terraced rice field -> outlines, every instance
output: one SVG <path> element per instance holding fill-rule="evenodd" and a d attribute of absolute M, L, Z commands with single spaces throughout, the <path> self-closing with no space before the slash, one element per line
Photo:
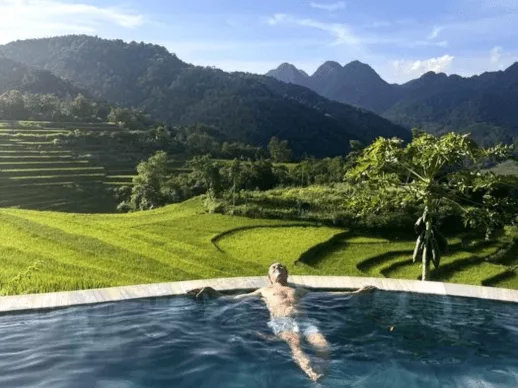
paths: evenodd
<path fill-rule="evenodd" d="M 103 147 L 96 138 L 96 134 L 122 130 L 113 124 L 103 123 L 90 124 L 85 123 L 19 122 L 0 122 L 0 207 L 15 207 L 31 209 L 85 212 L 103 212 L 114 211 L 116 205 L 115 198 L 105 189 L 131 184 L 132 178 L 136 173 L 135 168 L 138 161 L 134 157 L 121 155 L 121 160 L 107 160 L 105 156 L 110 154 L 110 150 Z M 86 133 L 93 138 L 91 143 L 80 147 L 64 144 L 59 139 L 72 134 L 80 135 Z"/>
<path fill-rule="evenodd" d="M 419 264 L 409 264 L 412 241 L 391 241 L 378 237 L 355 236 L 346 230 L 305 223 L 242 218 L 205 213 L 201 199 L 197 198 L 186 202 L 151 211 L 128 214 L 77 214 L 0 208 L 0 294 L 18 294 L 81 289 L 205 278 L 264 275 L 272 261 L 281 261 L 287 264 L 291 274 L 340 275 L 417 278 L 420 273 Z M 457 240 L 453 240 L 452 254 L 445 257 L 443 269 L 434 273 L 436 279 L 463 283 L 495 285 L 518 289 L 518 282 L 515 273 L 516 255 L 505 258 L 499 263 L 484 262 L 485 256 L 499 249 L 499 243 L 485 244 L 478 242 L 468 248 L 462 248 Z M 507 274 L 498 281 L 492 281 L 498 274 Z"/>
<path fill-rule="evenodd" d="M 237 231 L 219 243 L 224 251 L 236 257 L 245 257 L 249 260 L 271 262 L 276 256 L 277 252 L 289 262 L 295 262 L 294 273 L 318 275 L 332 275 L 399 278 L 415 280 L 420 278 L 421 270 L 420 263 L 413 263 L 411 259 L 416 240 L 390 240 L 382 237 L 366 236 L 358 236 L 343 230 L 326 228 L 315 231 L 308 231 L 306 236 L 288 227 L 274 234 L 272 228 L 257 228 L 259 229 Z M 518 252 L 516 248 L 500 259 L 491 261 L 485 260 L 507 245 L 509 241 L 501 240 L 492 242 L 474 241 L 468 246 L 462 246 L 460 238 L 450 238 L 450 248 L 448 254 L 443 256 L 440 269 L 432 269 L 432 280 L 459 283 L 513 288 L 518 289 Z M 310 247 L 301 255 L 296 248 L 302 241 L 304 249 Z M 328 241 L 315 248 L 311 249 L 316 240 Z M 255 247 L 269 246 L 270 249 L 249 249 Z"/>

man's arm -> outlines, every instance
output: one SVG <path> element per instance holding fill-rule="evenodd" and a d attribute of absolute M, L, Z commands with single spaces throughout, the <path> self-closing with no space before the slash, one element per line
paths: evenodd
<path fill-rule="evenodd" d="M 261 289 L 256 290 L 250 293 L 243 294 L 237 295 L 225 295 L 211 287 L 204 287 L 202 288 L 194 289 L 185 293 L 190 296 L 191 296 L 195 299 L 209 299 L 222 298 L 230 300 L 239 299 L 244 299 L 250 297 L 257 296 L 261 296 Z"/>
<path fill-rule="evenodd" d="M 374 291 L 378 289 L 374 286 L 368 285 L 366 286 L 364 286 L 359 289 L 355 291 L 345 291 L 329 292 L 325 292 L 332 295 L 347 295 L 363 293 L 369 293 Z"/>
<path fill-rule="evenodd" d="M 250 293 L 236 295 L 232 298 L 235 299 L 245 299 L 247 298 L 261 296 L 262 294 L 262 289 L 258 289 Z"/>

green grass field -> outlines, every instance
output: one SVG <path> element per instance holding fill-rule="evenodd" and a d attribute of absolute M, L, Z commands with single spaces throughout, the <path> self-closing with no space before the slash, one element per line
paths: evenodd
<path fill-rule="evenodd" d="M 204 213 L 201 199 L 195 199 L 152 211 L 127 214 L 78 214 L 11 209 L 0 209 L 0 295 L 44 292 L 218 277 L 264 275 L 272 261 L 281 261 L 287 264 L 292 274 L 372 276 L 416 279 L 420 273 L 419 265 L 409 263 L 413 242 L 373 236 L 357 236 L 345 230 L 312 224 L 270 220 L 260 220 Z M 453 239 L 451 254 L 443 259 L 443 269 L 433 272 L 436 280 L 518 288 L 515 259 L 507 257 L 496 263 L 489 263 L 483 259 L 498 250 L 503 243 L 486 244 L 479 241 L 469 248 L 462 248 L 457 240 Z"/>
<path fill-rule="evenodd" d="M 115 211 L 116 201 L 105 189 L 131 183 L 138 161 L 134 153 L 107 149 L 97 134 L 121 131 L 119 127 L 106 123 L 4 122 L 0 125 L 0 295 L 82 289 L 202 278 L 264 275 L 272 261 L 284 261 L 294 274 L 372 276 L 417 279 L 420 273 L 419 265 L 409 262 L 414 242 L 393 236 L 389 239 L 378 236 L 358 236 L 346 230 L 306 223 L 242 218 L 205 213 L 200 198 L 148 212 L 128 214 L 85 214 Z M 479 241 L 464 249 L 457 239 L 452 239 L 452 248 L 440 269 L 432 274 L 435 280 L 513 288 L 518 289 L 518 248 L 498 260 L 486 261 L 487 257 L 501 249 L 505 242 L 485 243 Z M 82 143 L 67 143 L 62 136 L 85 135 L 87 140 Z M 171 161 L 171 171 L 184 171 L 183 160 Z M 316 202 L 321 192 L 316 191 Z"/>
<path fill-rule="evenodd" d="M 117 204 L 115 199 L 108 189 L 123 185 L 131 185 L 132 179 L 136 172 L 135 167 L 140 160 L 134 157 L 127 157 L 103 146 L 100 136 L 121 131 L 117 126 L 107 123 L 65 123 L 18 121 L 0 121 L 0 182 L 2 189 L 0 193 L 0 206 L 40 210 L 56 210 L 74 212 L 114 212 Z M 61 136 L 86 136 L 87 142 L 77 144 L 60 141 Z"/>
<path fill-rule="evenodd" d="M 124 185 L 131 186 L 137 164 L 150 156 L 137 145 L 118 139 L 117 135 L 129 136 L 127 131 L 109 123 L 72 123 L 29 121 L 0 121 L 0 206 L 39 210 L 54 210 L 85 213 L 108 213 L 116 211 L 117 203 L 111 190 Z M 185 155 L 177 155 L 179 160 L 170 160 L 169 167 L 172 172 L 180 173 L 189 171 L 185 166 Z"/>

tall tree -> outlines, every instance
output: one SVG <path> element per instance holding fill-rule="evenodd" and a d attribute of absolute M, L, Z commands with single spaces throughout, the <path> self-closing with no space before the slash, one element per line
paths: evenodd
<path fill-rule="evenodd" d="M 88 99 L 80 93 L 74 100 L 71 105 L 70 109 L 71 109 L 72 114 L 80 118 L 86 118 L 84 119 L 91 118 L 95 114 L 96 110 L 96 105 L 93 101 Z"/>
<path fill-rule="evenodd" d="M 402 140 L 379 138 L 363 151 L 357 160 L 355 167 L 346 174 L 347 178 L 356 183 L 356 201 L 350 202 L 360 213 L 375 212 L 387 207 L 398 208 L 411 201 L 423 205 L 423 213 L 416 223 L 416 231 L 419 235 L 413 256 L 414 262 L 420 257 L 422 264 L 422 280 L 430 280 L 430 261 L 438 268 L 440 264 L 441 246 L 447 243 L 438 230 L 436 222 L 440 204 L 446 202 L 454 206 L 462 214 L 466 226 L 485 228 L 487 237 L 496 229 L 500 228 L 517 214 L 517 207 L 510 197 L 497 195 L 497 189 L 502 182 L 500 177 L 482 170 L 483 163 L 490 159 L 499 159 L 507 157 L 512 149 L 508 146 L 498 146 L 486 149 L 480 147 L 466 135 L 461 135 L 452 133 L 439 137 L 427 134 L 414 132 L 415 136 L 411 143 L 405 146 Z M 374 196 L 364 189 L 366 185 L 374 188 Z"/>
<path fill-rule="evenodd" d="M 192 169 L 192 176 L 202 185 L 206 188 L 208 197 L 213 200 L 219 197 L 222 189 L 222 182 L 220 170 L 217 162 L 211 159 L 209 155 L 202 156 L 196 156 L 188 163 Z"/>
<path fill-rule="evenodd" d="M 162 206 L 169 202 L 170 190 L 170 176 L 168 170 L 168 158 L 166 153 L 162 151 L 158 151 L 146 161 L 141 162 L 137 167 L 138 175 L 133 178 L 133 186 L 129 202 L 125 202 L 118 206 L 122 209 L 137 210 L 147 210 Z"/>
<path fill-rule="evenodd" d="M 20 91 L 16 90 L 11 90 L 1 95 L 0 96 L 0 117 L 4 117 L 6 119 L 14 120 L 21 119 L 25 119 L 27 115 L 27 111 L 25 105 L 23 95 Z"/>
<path fill-rule="evenodd" d="M 281 140 L 277 137 L 272 137 L 268 145 L 268 149 L 271 157 L 273 161 L 278 162 L 289 162 L 292 156 L 292 152 L 290 148 L 287 140 Z"/>

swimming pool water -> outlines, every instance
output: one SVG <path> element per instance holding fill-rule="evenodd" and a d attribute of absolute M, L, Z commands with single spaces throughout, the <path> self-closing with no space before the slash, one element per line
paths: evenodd
<path fill-rule="evenodd" d="M 373 294 L 349 296 L 331 296 L 312 294 L 304 302 L 310 317 L 318 320 L 320 329 L 332 345 L 333 358 L 328 376 L 317 383 L 311 382 L 292 361 L 287 345 L 279 341 L 263 339 L 258 333 L 269 334 L 267 310 L 260 300 L 233 302 L 218 300 L 203 304 L 184 297 L 139 300 L 42 312 L 0 315 L 0 387 L 102 388 L 223 387 L 398 387 L 459 387 L 474 388 L 497 387 L 518 387 L 518 305 L 481 300 L 400 293 L 377 292 Z"/>

